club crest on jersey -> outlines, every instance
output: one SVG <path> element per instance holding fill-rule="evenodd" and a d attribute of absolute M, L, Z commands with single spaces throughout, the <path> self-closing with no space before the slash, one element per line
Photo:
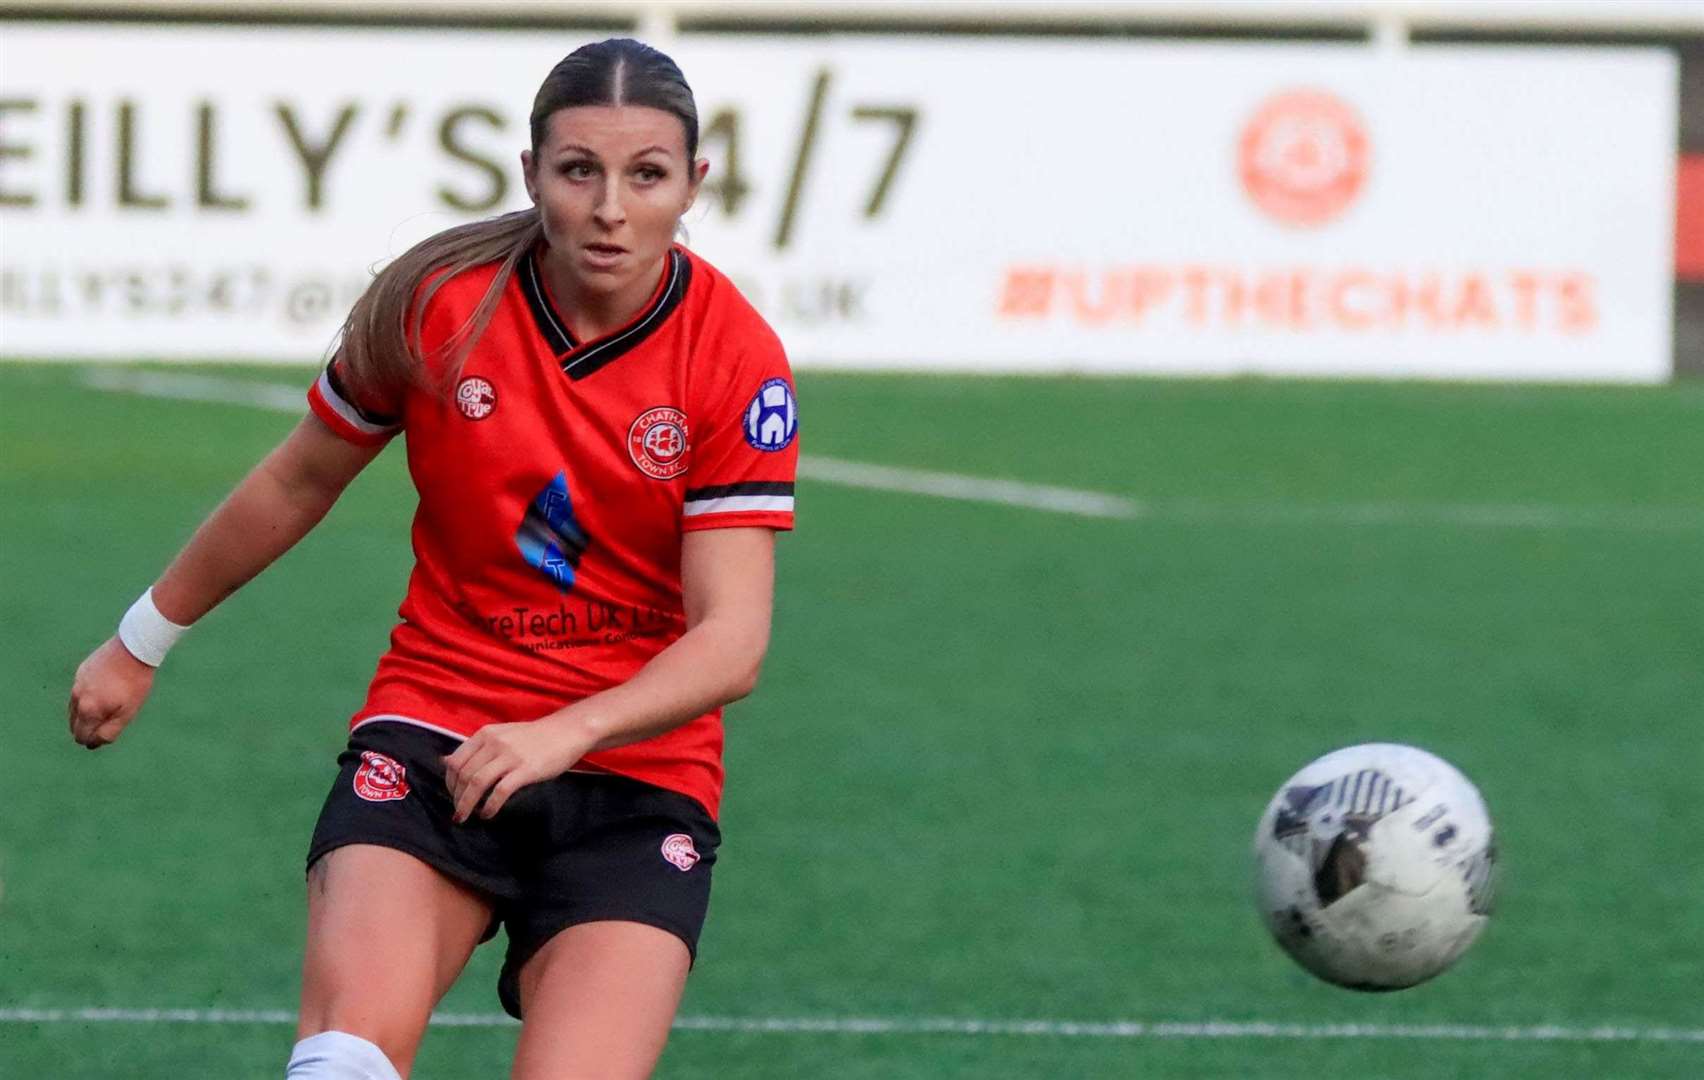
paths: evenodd
<path fill-rule="evenodd" d="M 636 467 L 647 476 L 661 480 L 671 479 L 685 471 L 688 440 L 687 418 L 683 411 L 670 407 L 655 407 L 641 414 L 631 425 L 627 439 L 630 456 Z"/>
<path fill-rule="evenodd" d="M 782 451 L 793 442 L 797 429 L 797 416 L 796 401 L 792 390 L 786 379 L 774 378 L 765 382 L 746 408 L 743 420 L 746 441 L 755 449 L 766 452 Z"/>
<path fill-rule="evenodd" d="M 406 769 L 401 763 L 386 755 L 372 751 L 363 751 L 361 755 L 362 763 L 354 776 L 353 785 L 356 794 L 366 801 L 380 802 L 404 799 L 408 794 L 410 789 L 406 779 Z"/>
<path fill-rule="evenodd" d="M 495 410 L 497 399 L 494 386 L 484 378 L 476 377 L 468 377 L 461 380 L 457 387 L 455 398 L 457 407 L 466 418 L 476 421 L 484 419 Z"/>
<path fill-rule="evenodd" d="M 665 838 L 661 850 L 664 859 L 683 872 L 691 870 L 701 857 L 696 850 L 691 835 L 676 833 Z"/>

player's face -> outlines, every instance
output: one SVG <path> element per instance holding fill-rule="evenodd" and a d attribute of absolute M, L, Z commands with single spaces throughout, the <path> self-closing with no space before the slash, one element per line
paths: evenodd
<path fill-rule="evenodd" d="M 708 165 L 687 158 L 684 123 L 670 112 L 642 106 L 583 106 L 559 110 L 548 118 L 543 141 L 536 154 L 523 152 L 522 160 L 528 193 L 540 210 L 552 262 L 574 287 L 596 294 L 647 291 L 655 284 L 660 260 L 671 245 L 681 216 L 691 206 Z"/>

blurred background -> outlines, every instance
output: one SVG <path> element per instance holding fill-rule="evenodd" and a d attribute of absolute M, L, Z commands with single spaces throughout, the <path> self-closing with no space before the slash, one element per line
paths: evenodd
<path fill-rule="evenodd" d="M 1058 2 L 11 2 L 0 10 L 0 753 L 0 1076 L 275 1077 L 291 1044 L 303 919 L 300 860 L 344 734 L 403 595 L 413 499 L 400 452 L 384 454 L 302 547 L 211 615 L 173 656 L 144 715 L 116 748 L 88 756 L 60 727 L 72 671 L 215 503 L 292 426 L 344 313 L 377 266 L 433 231 L 525 204 L 517 168 L 533 91 L 557 59 L 588 40 L 637 35 L 675 56 L 696 91 L 710 180 L 686 222 L 690 246 L 734 277 L 780 333 L 797 370 L 803 420 L 799 529 L 782 544 L 775 642 L 759 693 L 729 710 L 724 845 L 699 967 L 659 1074 L 672 1077 L 1693 1076 L 1704 1074 L 1704 877 L 1696 787 L 1704 742 L 1704 7 L 1682 0 Z M 1314 983 L 1265 939 L 1249 897 L 1248 839 L 1268 796 L 1327 749 L 1372 740 L 1416 743 L 1455 762 L 1486 794 L 1506 858 L 1499 914 L 1458 968 L 1411 992 L 1366 997 Z M 444 1004 L 415 1076 L 503 1075 L 514 1036 L 491 991 L 500 955 L 484 948 Z"/>

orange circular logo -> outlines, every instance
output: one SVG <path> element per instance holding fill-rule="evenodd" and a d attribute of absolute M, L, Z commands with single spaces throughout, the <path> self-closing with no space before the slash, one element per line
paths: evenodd
<path fill-rule="evenodd" d="M 1339 216 L 1353 201 L 1366 183 L 1369 161 L 1369 141 L 1365 126 L 1354 110 L 1341 99 L 1325 91 L 1300 89 L 1280 93 L 1267 100 L 1244 126 L 1238 145 L 1238 167 L 1243 187 L 1255 204 L 1276 220 L 1294 226 L 1319 226 Z"/>

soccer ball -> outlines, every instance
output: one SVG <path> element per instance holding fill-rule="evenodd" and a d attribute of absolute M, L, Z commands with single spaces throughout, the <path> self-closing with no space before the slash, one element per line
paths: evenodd
<path fill-rule="evenodd" d="M 1419 984 L 1451 966 L 1480 934 L 1491 912 L 1496 854 L 1489 815 L 1477 788 L 1449 763 L 1420 749 L 1396 744 L 1364 744 L 1337 750 L 1310 763 L 1280 788 L 1262 816 L 1253 841 L 1259 910 L 1272 936 L 1292 958 L 1321 979 L 1356 990 L 1394 990 Z"/>

